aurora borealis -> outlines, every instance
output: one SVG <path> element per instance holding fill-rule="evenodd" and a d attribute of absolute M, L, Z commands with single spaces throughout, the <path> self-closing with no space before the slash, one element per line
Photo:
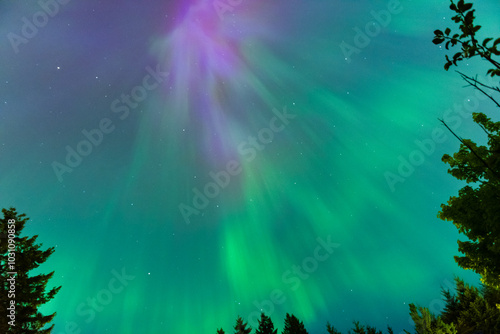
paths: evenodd
<path fill-rule="evenodd" d="M 439 207 L 463 185 L 448 175 L 441 155 L 457 151 L 458 143 L 437 119 L 442 117 L 462 136 L 479 134 L 469 115 L 494 108 L 490 102 L 477 96 L 454 71 L 443 71 L 445 50 L 431 43 L 434 29 L 452 27 L 448 1 L 290 0 L 286 1 L 202 0 L 132 2 L 0 1 L 0 206 L 15 207 L 31 219 L 24 232 L 37 235 L 45 247 L 56 246 L 56 251 L 39 270 L 56 273 L 51 283 L 63 288 L 42 311 L 56 312 L 54 333 L 213 333 L 221 327 L 230 332 L 238 315 L 255 327 L 255 316 L 263 308 L 281 331 L 285 312 L 296 314 L 311 334 L 324 333 L 327 320 L 345 332 L 355 320 L 383 329 L 390 324 L 396 332 L 413 329 L 407 304 L 414 303 L 440 311 L 440 290 L 458 276 L 477 284 L 477 276 L 456 266 L 458 232 L 452 224 L 436 218 Z M 489 0 L 474 5 L 484 34 L 500 32 L 499 4 Z M 469 62 L 459 68 L 472 75 L 486 73 L 480 63 Z"/>

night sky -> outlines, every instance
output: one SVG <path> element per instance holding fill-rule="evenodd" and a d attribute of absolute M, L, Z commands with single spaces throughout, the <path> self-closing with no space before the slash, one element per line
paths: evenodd
<path fill-rule="evenodd" d="M 439 313 L 442 307 L 440 288 L 450 286 L 455 274 L 476 285 L 478 277 L 457 267 L 452 256 L 458 255 L 456 227 L 435 217 L 441 205 L 463 185 L 447 174 L 441 155 L 457 151 L 459 142 L 437 121 L 442 117 L 458 134 L 475 138 L 478 132 L 471 119 L 471 112 L 493 110 L 491 103 L 477 97 L 455 72 L 443 70 L 445 50 L 432 44 L 433 30 L 452 27 L 449 1 L 287 0 L 263 1 L 232 0 L 134 1 L 40 1 L 0 1 L 0 206 L 13 206 L 31 218 L 25 233 L 38 236 L 45 248 L 55 246 L 55 253 L 39 269 L 45 273 L 55 270 L 51 285 L 63 285 L 59 294 L 41 310 L 46 313 L 57 311 L 55 333 L 214 333 L 220 326 L 230 333 L 238 315 L 255 327 L 256 316 L 264 309 L 281 331 L 286 312 L 295 314 L 311 333 L 324 333 L 327 320 L 344 332 L 357 320 L 384 330 L 389 323 L 396 332 L 413 329 L 408 304 L 413 302 Z M 492 0 L 475 5 L 484 37 L 500 32 L 499 4 Z M 471 75 L 486 73 L 480 62 L 461 63 L 460 69 Z"/>

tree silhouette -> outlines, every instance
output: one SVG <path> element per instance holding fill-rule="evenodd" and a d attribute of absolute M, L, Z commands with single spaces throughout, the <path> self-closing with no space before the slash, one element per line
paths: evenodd
<path fill-rule="evenodd" d="M 438 217 L 444 220 L 452 221 L 461 233 L 468 237 L 469 241 L 458 241 L 459 250 L 464 256 L 456 256 L 455 260 L 461 268 L 473 270 L 482 276 L 482 282 L 496 289 L 500 289 L 500 215 L 500 122 L 494 122 L 483 113 L 473 113 L 473 119 L 485 134 L 487 145 L 482 147 L 469 139 L 465 139 L 453 132 L 443 120 L 442 122 L 460 142 L 460 150 L 451 156 L 446 154 L 441 159 L 450 166 L 449 173 L 457 179 L 469 183 L 459 191 L 458 196 L 451 197 L 447 204 L 442 205 Z M 500 55 L 498 48 L 500 39 L 486 38 L 481 44 L 477 39 L 477 33 L 481 26 L 474 24 L 475 19 L 473 5 L 460 0 L 456 4 L 452 1 L 449 8 L 457 14 L 451 19 L 459 25 L 460 33 L 451 34 L 451 28 L 446 28 L 444 32 L 436 29 L 433 43 L 438 44 L 445 42 L 445 48 L 460 46 L 461 50 L 454 55 L 452 59 L 446 56 L 445 70 L 462 60 L 478 57 L 487 62 L 491 67 L 487 72 L 491 77 L 500 76 L 500 63 L 494 58 Z M 459 72 L 464 80 L 500 107 L 495 94 L 500 93 L 500 87 L 485 84 L 472 77 Z"/>
<path fill-rule="evenodd" d="M 2 313 L 0 321 L 0 332 L 5 333 L 23 334 L 42 333 L 51 333 L 54 326 L 43 328 L 52 321 L 56 313 L 49 315 L 42 315 L 37 309 L 52 299 L 61 287 L 55 287 L 46 292 L 47 283 L 55 272 L 47 274 L 29 275 L 30 271 L 39 267 L 54 251 L 53 246 L 44 251 L 40 249 L 42 244 L 36 244 L 37 235 L 29 238 L 25 236 L 21 238 L 21 233 L 28 219 L 25 214 L 18 214 L 14 208 L 2 209 L 5 218 L 0 219 L 0 232 L 2 239 L 0 246 L 0 275 L 3 282 L 0 297 L 0 305 Z"/>
<path fill-rule="evenodd" d="M 234 328 L 235 330 L 235 334 L 248 334 L 251 332 L 251 328 L 249 326 L 247 329 L 247 323 L 245 323 L 241 317 L 238 317 L 236 321 L 236 324 Z"/>
<path fill-rule="evenodd" d="M 336 330 L 337 329 L 328 322 L 327 325 L 326 324 L 328 334 L 343 334 L 340 331 Z"/>
<path fill-rule="evenodd" d="M 500 310 L 495 306 L 499 299 L 499 292 L 488 286 L 484 286 L 482 291 L 465 283 L 462 279 L 456 278 L 456 293 L 452 294 L 449 290 L 443 290 L 443 294 L 446 304 L 445 308 L 441 316 L 444 322 L 449 323 L 455 323 L 458 333 L 471 333 L 475 332 L 492 333 L 500 333 Z"/>
<path fill-rule="evenodd" d="M 470 241 L 458 241 L 459 250 L 464 256 L 456 256 L 455 259 L 459 266 L 465 269 L 471 269 L 481 275 L 484 283 L 496 288 L 500 288 L 500 228 L 500 180 L 491 171 L 500 171 L 500 122 L 493 122 L 483 114 L 475 113 L 473 118 L 484 130 L 487 134 L 489 147 L 479 146 L 470 140 L 463 139 L 459 151 L 452 156 L 444 155 L 442 160 L 450 165 L 449 173 L 460 180 L 475 184 L 474 186 L 468 185 L 459 190 L 458 196 L 451 197 L 447 204 L 442 205 L 438 217 L 444 220 L 452 221 L 459 231 L 468 237 Z"/>
<path fill-rule="evenodd" d="M 444 67 L 447 71 L 452 65 L 456 66 L 457 62 L 475 57 L 479 57 L 495 66 L 486 72 L 492 76 L 500 76 L 500 63 L 492 57 L 494 56 L 500 56 L 500 50 L 497 49 L 497 45 L 500 44 L 500 38 L 497 38 L 489 47 L 488 45 L 494 38 L 485 38 L 481 44 L 477 39 L 476 33 L 480 30 L 481 26 L 474 24 L 475 17 L 472 3 L 465 3 L 464 0 L 459 0 L 456 4 L 452 0 L 449 8 L 457 14 L 451 18 L 454 22 L 459 24 L 460 32 L 450 35 L 452 31 L 450 28 L 446 28 L 444 32 L 440 30 L 434 30 L 435 37 L 432 42 L 437 45 L 446 41 L 445 46 L 447 50 L 451 47 L 458 45 L 461 47 L 461 50 L 453 55 L 452 60 L 446 55 L 445 57 L 447 61 Z"/>
<path fill-rule="evenodd" d="M 277 334 L 277 329 L 274 329 L 274 325 L 270 317 L 267 316 L 263 313 L 261 313 L 261 317 L 259 321 L 259 325 L 257 330 L 256 330 L 255 334 Z"/>
<path fill-rule="evenodd" d="M 463 333 L 470 334 L 489 333 L 493 334 L 500 333 L 500 311 L 496 306 L 500 296 L 500 292 L 494 288 L 484 285 L 481 290 L 466 284 L 460 278 L 455 278 L 456 286 L 455 293 L 443 289 L 442 293 L 445 301 L 445 307 L 442 313 L 438 316 L 431 313 L 427 308 L 414 306 L 416 305 L 410 303 L 410 314 L 415 324 L 415 330 L 417 334 L 448 334 Z"/>
<path fill-rule="evenodd" d="M 287 313 L 285 319 L 283 334 L 308 334 L 308 333 L 304 326 L 303 322 L 299 321 L 294 315 L 291 315 Z"/>
<path fill-rule="evenodd" d="M 367 334 L 363 325 L 360 325 L 359 321 L 354 321 L 353 324 L 354 324 L 353 333 L 358 334 Z"/>
<path fill-rule="evenodd" d="M 287 313 L 286 315 L 284 327 L 282 334 L 308 334 L 303 323 L 294 316 Z M 271 318 L 262 313 L 259 321 L 259 325 L 254 334 L 277 334 L 278 330 L 274 328 Z M 374 327 L 360 325 L 359 321 L 353 321 L 354 326 L 353 331 L 354 332 L 348 331 L 349 334 L 383 334 L 382 331 L 378 330 Z M 252 328 L 247 328 L 247 324 L 243 322 L 242 318 L 238 317 L 235 328 L 236 332 L 235 334 L 244 333 L 250 333 Z M 328 334 L 343 334 L 328 322 L 326 326 Z M 430 332 L 425 334 L 445 334 L 449 332 Z M 387 328 L 388 334 L 394 334 L 392 329 L 389 325 Z M 217 330 L 217 334 L 224 334 L 223 328 Z M 410 334 L 406 330 L 405 333 Z"/>
<path fill-rule="evenodd" d="M 435 315 L 430 313 L 429 309 L 422 307 L 418 307 L 413 304 L 410 304 L 410 315 L 415 324 L 415 330 L 417 334 L 457 334 L 454 324 L 447 324 L 443 321 L 441 317 Z"/>

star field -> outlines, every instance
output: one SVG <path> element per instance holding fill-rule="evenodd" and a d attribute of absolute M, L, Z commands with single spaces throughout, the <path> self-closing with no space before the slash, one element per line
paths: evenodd
<path fill-rule="evenodd" d="M 456 73 L 443 71 L 445 50 L 431 44 L 434 29 L 451 26 L 449 1 L 244 1 L 153 1 L 148 3 L 56 0 L 4 2 L 0 4 L 0 201 L 3 208 L 13 206 L 31 218 L 25 232 L 38 235 L 44 247 L 56 246 L 56 251 L 40 270 L 56 273 L 51 283 L 63 288 L 42 312 L 56 312 L 55 333 L 185 333 L 213 333 L 221 327 L 230 332 L 238 315 L 255 327 L 256 314 L 266 311 L 280 330 L 286 312 L 295 314 L 312 334 L 323 332 L 327 321 L 346 332 L 354 319 L 381 328 L 391 325 L 396 332 L 413 329 L 408 306 L 412 302 L 439 312 L 441 291 L 456 275 L 477 284 L 477 276 L 459 269 L 452 256 L 457 255 L 457 228 L 435 217 L 441 205 L 462 186 L 447 174 L 441 156 L 458 150 L 458 143 L 436 119 L 446 117 L 459 133 L 476 135 L 470 114 L 494 107 L 467 88 Z M 499 32 L 498 4 L 485 0 L 474 7 L 486 34 Z M 462 68 L 472 75 L 485 73 L 479 64 L 471 62 Z"/>

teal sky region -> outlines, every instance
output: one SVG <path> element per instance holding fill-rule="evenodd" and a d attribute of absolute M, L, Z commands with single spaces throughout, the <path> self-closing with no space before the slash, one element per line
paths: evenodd
<path fill-rule="evenodd" d="M 450 285 L 455 274 L 474 284 L 479 277 L 458 268 L 454 261 L 459 236 L 454 226 L 435 217 L 441 205 L 463 185 L 448 175 L 440 156 L 457 151 L 458 143 L 437 120 L 442 117 L 462 136 L 480 137 L 471 120 L 471 112 L 492 110 L 492 105 L 466 87 L 456 72 L 443 70 L 445 50 L 431 43 L 434 30 L 452 25 L 448 1 L 343 1 L 339 0 L 215 1 L 178 1 L 123 2 L 46 0 L 0 2 L 0 206 L 14 206 L 32 219 L 25 233 L 39 234 L 44 247 L 55 246 L 57 251 L 39 270 L 56 272 L 51 284 L 63 286 L 57 297 L 43 308 L 43 312 L 56 312 L 55 333 L 213 333 L 221 327 L 230 332 L 238 315 L 255 327 L 256 315 L 265 310 L 281 331 L 285 313 L 294 313 L 311 333 L 323 333 L 327 320 L 345 332 L 355 320 L 380 328 L 392 325 L 396 333 L 413 328 L 407 304 L 416 303 L 437 312 L 442 308 L 440 289 Z M 498 2 L 484 0 L 475 5 L 484 38 L 499 32 Z M 462 63 L 460 69 L 471 75 L 486 73 L 479 62 Z"/>

